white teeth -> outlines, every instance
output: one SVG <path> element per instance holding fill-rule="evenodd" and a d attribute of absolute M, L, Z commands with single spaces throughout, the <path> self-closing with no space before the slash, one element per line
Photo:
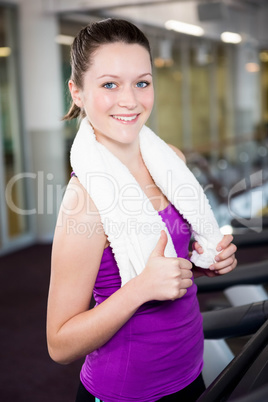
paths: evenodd
<path fill-rule="evenodd" d="M 134 120 L 137 116 L 138 115 L 130 116 L 121 116 L 113 115 L 113 118 L 124 121 L 130 121 Z"/>

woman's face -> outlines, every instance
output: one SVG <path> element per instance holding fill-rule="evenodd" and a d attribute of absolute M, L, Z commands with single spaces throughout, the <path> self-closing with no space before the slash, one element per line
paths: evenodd
<path fill-rule="evenodd" d="M 116 43 L 101 45 L 95 53 L 92 60 L 89 70 L 84 74 L 84 84 L 81 90 L 77 89 L 71 81 L 69 85 L 74 101 L 79 107 L 84 109 L 86 114 L 94 129 L 98 141 L 108 145 L 110 141 L 128 145 L 138 139 L 138 133 L 147 120 L 151 112 L 153 106 L 154 96 L 152 77 L 152 71 L 149 53 L 145 48 L 137 44 L 125 44 L 117 41 Z"/>

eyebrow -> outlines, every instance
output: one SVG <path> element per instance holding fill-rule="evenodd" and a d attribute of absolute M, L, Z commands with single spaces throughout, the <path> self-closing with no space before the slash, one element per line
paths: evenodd
<path fill-rule="evenodd" d="M 105 77 L 113 78 L 117 79 L 121 77 L 120 76 L 109 74 L 104 74 L 98 77 L 97 78 L 97 79 L 101 79 Z M 138 79 L 144 77 L 148 75 L 152 76 L 152 74 L 150 73 L 145 73 L 143 74 L 142 74 L 137 77 Z"/>

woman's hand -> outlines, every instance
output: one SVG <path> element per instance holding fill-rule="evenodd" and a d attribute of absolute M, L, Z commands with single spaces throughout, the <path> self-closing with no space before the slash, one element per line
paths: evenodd
<path fill-rule="evenodd" d="M 192 266 L 191 262 L 182 258 L 164 257 L 164 251 L 168 240 L 166 232 L 162 230 L 160 238 L 149 258 L 145 268 L 137 278 L 140 283 L 139 289 L 140 288 L 144 297 L 147 299 L 142 302 L 154 300 L 164 301 L 165 300 L 174 300 L 180 298 L 186 294 L 188 288 L 192 286 Z"/>
<path fill-rule="evenodd" d="M 235 253 L 238 248 L 232 243 L 233 239 L 233 235 L 225 235 L 221 241 L 217 246 L 217 251 L 221 251 L 215 258 L 215 263 L 208 267 L 210 269 L 203 269 L 199 267 L 195 267 L 194 270 L 196 274 L 195 277 L 199 276 L 204 275 L 211 277 L 228 273 L 234 269 L 237 265 L 237 261 L 235 257 Z M 203 254 L 203 249 L 197 242 L 193 242 L 193 249 L 197 251 L 199 254 Z"/>

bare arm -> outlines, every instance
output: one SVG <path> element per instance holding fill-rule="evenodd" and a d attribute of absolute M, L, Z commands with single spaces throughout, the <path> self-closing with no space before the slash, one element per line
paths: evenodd
<path fill-rule="evenodd" d="M 48 301 L 47 322 L 47 339 L 49 352 L 52 358 L 59 363 L 66 364 L 78 358 L 87 354 L 105 344 L 129 319 L 142 304 L 149 300 L 155 299 L 159 300 L 176 299 L 186 293 L 186 289 L 192 284 L 191 278 L 190 263 L 182 259 L 167 258 L 163 256 L 166 240 L 165 234 L 161 237 L 155 250 L 142 274 L 131 280 L 94 309 L 89 310 L 89 306 L 93 289 L 106 241 L 106 236 L 101 228 L 99 216 L 95 208 L 95 214 L 88 214 L 89 197 L 77 180 L 73 178 L 66 192 L 60 212 L 55 232 L 52 255 L 51 277 Z M 83 227 L 99 229 L 84 233 Z M 89 211 L 94 211 L 93 202 Z"/>
<path fill-rule="evenodd" d="M 139 299 L 138 293 L 135 289 L 135 280 L 130 283 L 95 309 L 89 310 L 89 306 L 104 247 L 106 242 L 106 237 L 100 223 L 100 218 L 93 204 L 77 179 L 73 178 L 66 192 L 59 215 L 54 237 L 52 255 L 51 277 L 48 301 L 47 324 L 47 333 L 48 347 L 51 357 L 58 362 L 67 363 L 99 347 L 110 339 L 113 335 L 131 316 L 143 301 Z"/>

